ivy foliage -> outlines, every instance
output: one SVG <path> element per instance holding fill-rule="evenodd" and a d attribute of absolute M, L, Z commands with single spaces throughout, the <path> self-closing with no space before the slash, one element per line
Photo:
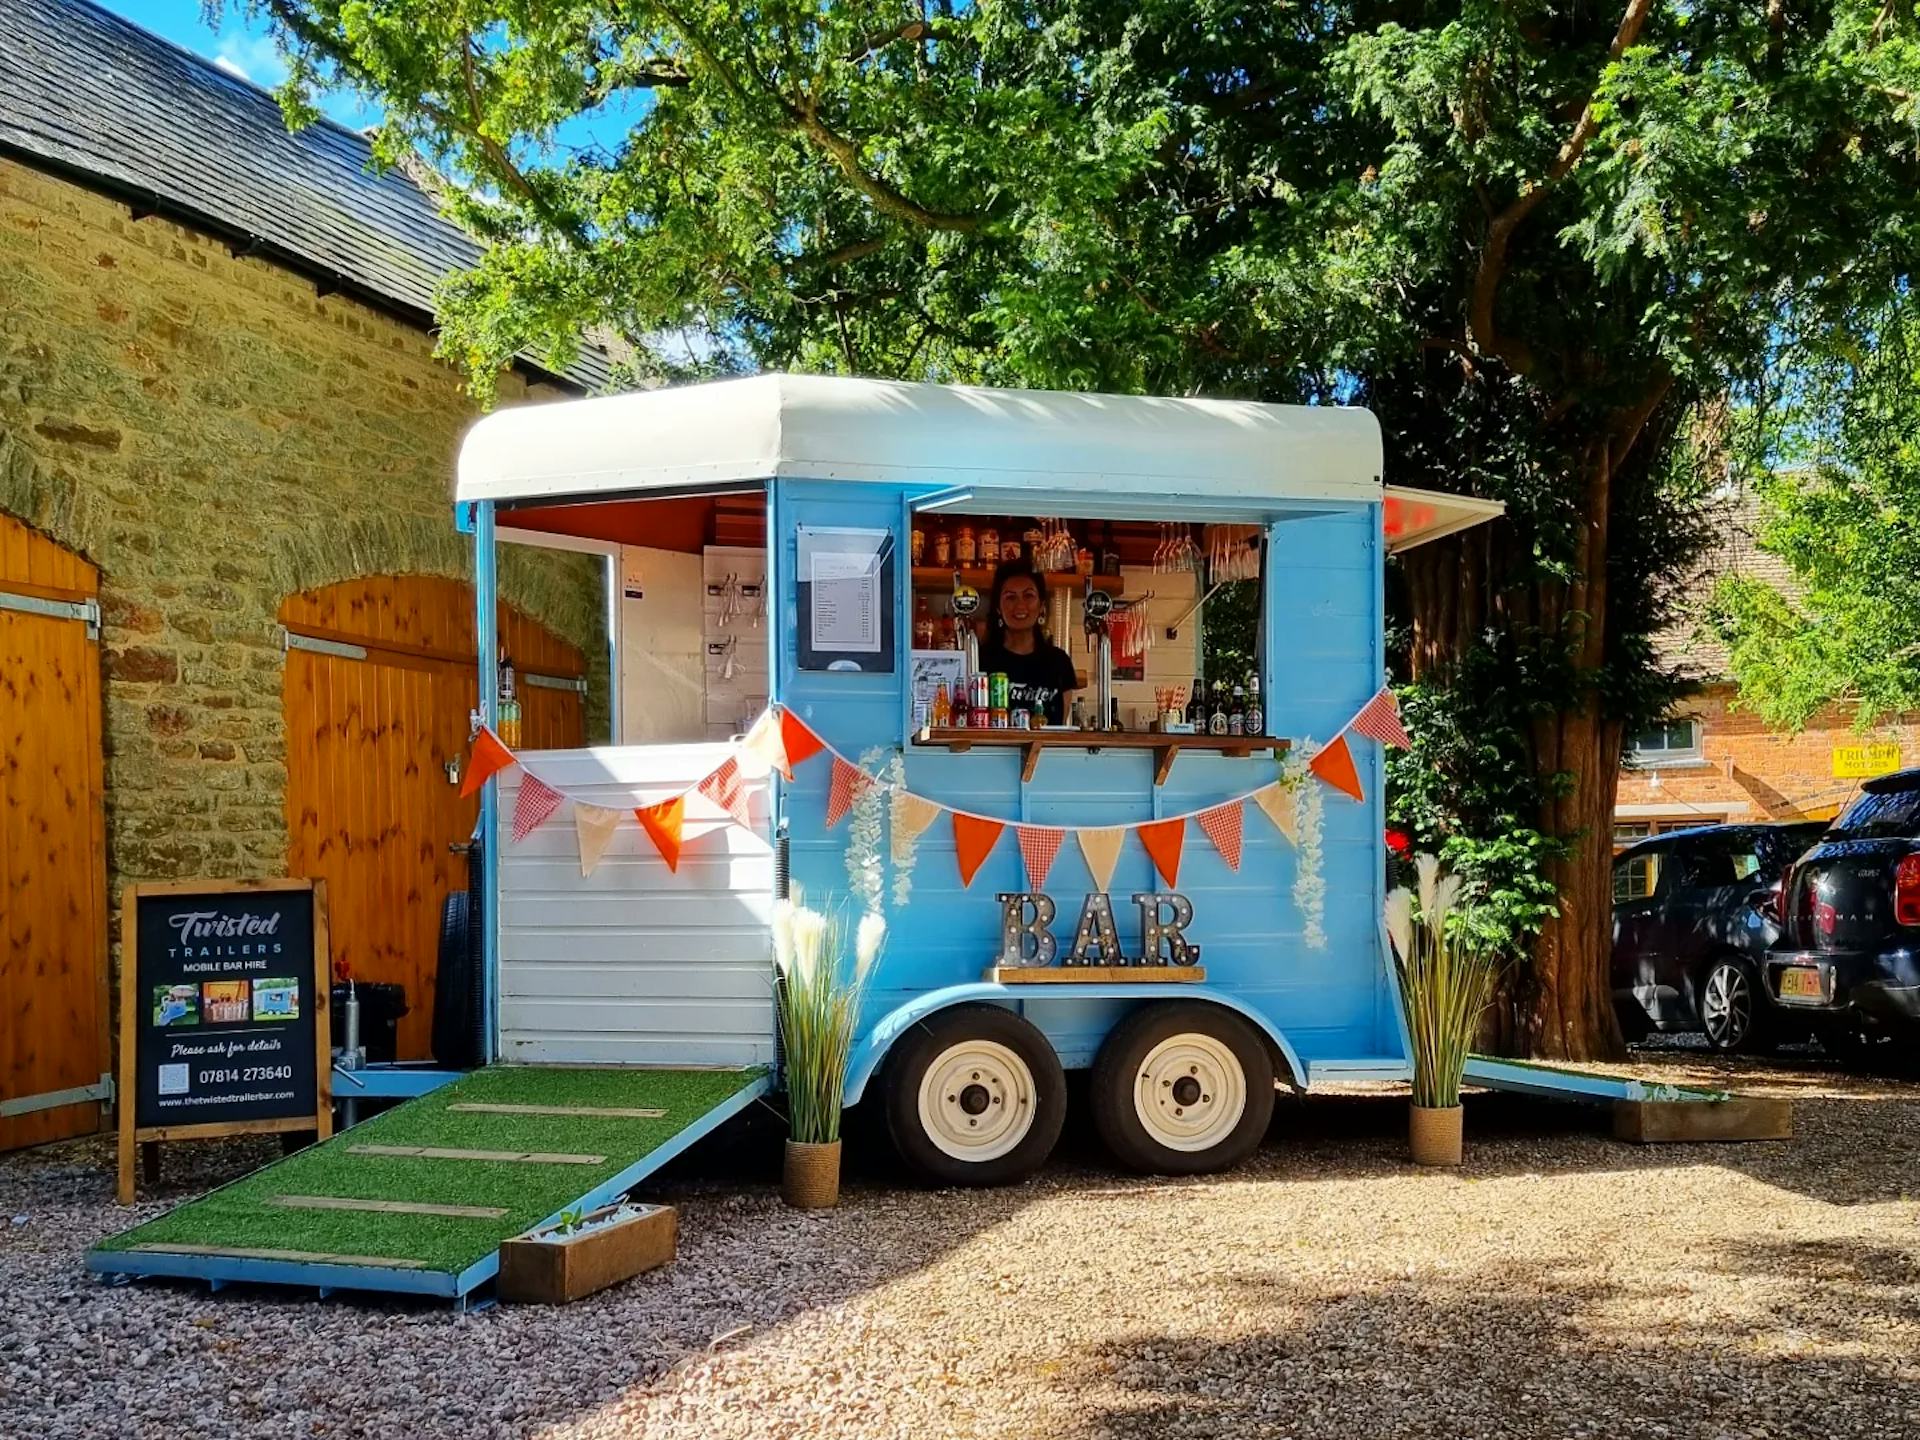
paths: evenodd
<path fill-rule="evenodd" d="M 1775 404 L 1754 411 L 1764 440 L 1756 483 L 1762 507 L 1759 541 L 1787 565 L 1791 583 L 1784 589 L 1752 575 L 1727 577 L 1715 594 L 1713 621 L 1724 636 L 1742 701 L 1776 726 L 1798 730 L 1829 703 L 1849 709 L 1858 728 L 1920 707 L 1920 302 L 1909 289 L 1844 333 L 1796 346 L 1782 358 L 1788 377 Z"/>

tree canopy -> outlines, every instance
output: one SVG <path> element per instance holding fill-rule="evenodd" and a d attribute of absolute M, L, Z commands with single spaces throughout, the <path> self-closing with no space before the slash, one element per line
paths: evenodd
<path fill-rule="evenodd" d="M 359 86 L 388 107 L 382 154 L 430 158 L 450 209 L 489 243 L 484 262 L 443 290 L 444 348 L 484 386 L 515 349 L 564 354 L 588 326 L 617 331 L 653 377 L 772 367 L 1003 384 L 1366 403 L 1382 418 L 1393 480 L 1505 499 L 1506 522 L 1414 552 L 1401 577 L 1406 667 L 1435 708 L 1433 774 L 1415 804 L 1424 844 L 1457 840 L 1541 931 L 1516 1002 L 1522 1043 L 1549 1054 L 1592 1054 L 1618 1042 L 1606 989 L 1607 836 L 1622 734 L 1674 696 L 1647 643 L 1701 539 L 1689 419 L 1697 403 L 1759 376 L 1786 315 L 1808 333 L 1837 333 L 1904 282 L 1920 224 L 1920 52 L 1910 0 L 1623 0 L 1610 10 L 1558 0 L 1047 0 L 724 4 L 709 0 L 239 0 L 272 20 L 292 59 L 285 101 L 296 116 L 315 86 Z M 623 137 L 609 148 L 567 148 L 584 116 Z M 1484 743 L 1499 749 L 1497 794 L 1485 793 Z M 1528 832 L 1512 845 L 1473 830 L 1512 822 Z"/>
<path fill-rule="evenodd" d="M 1904 291 L 1854 327 L 1863 341 L 1809 354 L 1796 349 L 1785 360 L 1785 398 L 1760 413 L 1763 469 L 1757 478 L 1762 504 L 1761 543 L 1786 561 L 1794 584 L 1785 592 L 1754 576 L 1728 577 L 1714 600 L 1742 700 L 1772 724 L 1797 730 L 1825 705 L 1840 705 L 1864 728 L 1890 715 L 1920 709 L 1920 300 Z"/>

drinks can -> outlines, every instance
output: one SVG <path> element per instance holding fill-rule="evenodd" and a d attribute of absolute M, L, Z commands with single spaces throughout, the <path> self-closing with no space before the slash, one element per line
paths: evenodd
<path fill-rule="evenodd" d="M 990 686 L 988 678 L 985 674 L 974 674 L 971 683 L 973 709 L 978 712 L 986 712 L 990 707 Z"/>
<path fill-rule="evenodd" d="M 997 729 L 1009 729 L 1009 711 L 1003 707 L 996 707 L 991 710 L 990 728 Z"/>
<path fill-rule="evenodd" d="M 1027 709 L 1014 709 L 1011 713 L 1012 729 L 1025 730 L 1031 729 L 1031 714 Z"/>
<path fill-rule="evenodd" d="M 1010 679 L 1006 672 L 993 672 L 989 678 L 990 691 L 989 700 L 989 707 L 996 710 L 1004 710 L 1010 706 Z"/>

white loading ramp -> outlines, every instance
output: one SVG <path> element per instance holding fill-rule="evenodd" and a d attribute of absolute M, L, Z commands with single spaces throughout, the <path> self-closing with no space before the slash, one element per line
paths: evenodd
<path fill-rule="evenodd" d="M 696 793 L 686 799 L 684 842 L 677 870 L 669 867 L 632 812 L 687 791 L 735 752 L 730 743 L 689 743 L 525 753 L 500 779 L 499 934 L 499 1058 L 509 1064 L 749 1067 L 773 1064 L 776 1058 L 770 941 L 774 867 L 767 778 L 749 781 L 751 827 L 731 823 L 719 807 Z M 528 773 L 570 798 L 621 812 L 620 824 L 593 874 L 583 876 L 572 803 L 519 842 L 510 837 L 519 790 Z"/>

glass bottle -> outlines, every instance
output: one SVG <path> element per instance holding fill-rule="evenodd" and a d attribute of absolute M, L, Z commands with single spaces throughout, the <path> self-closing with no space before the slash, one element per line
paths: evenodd
<path fill-rule="evenodd" d="M 1208 724 L 1209 733 L 1222 737 L 1228 733 L 1229 718 L 1226 706 L 1227 702 L 1226 688 L 1224 682 L 1216 682 L 1213 687 L 1211 715 Z"/>
<path fill-rule="evenodd" d="M 1266 736 L 1266 724 L 1259 678 L 1257 672 L 1248 677 L 1247 684 L 1248 694 L 1245 719 L 1246 733 L 1250 736 Z"/>
<path fill-rule="evenodd" d="M 1245 689 L 1243 684 L 1236 682 L 1232 690 L 1232 697 L 1228 720 L 1228 734 L 1232 736 L 1242 736 L 1246 734 Z"/>
<path fill-rule="evenodd" d="M 948 688 L 943 681 L 937 687 L 932 705 L 931 716 L 931 725 L 937 729 L 949 728 L 951 722 L 951 703 Z"/>

